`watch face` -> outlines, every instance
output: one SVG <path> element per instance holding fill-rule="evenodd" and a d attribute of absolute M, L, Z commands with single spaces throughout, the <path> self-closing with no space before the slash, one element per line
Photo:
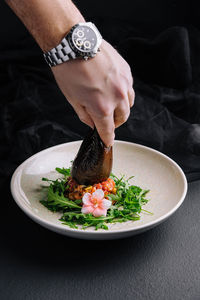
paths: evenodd
<path fill-rule="evenodd" d="M 94 31 L 94 30 L 87 26 L 79 26 L 75 28 L 72 34 L 72 41 L 74 45 L 79 51 L 84 52 L 89 52 L 93 50 L 97 43 L 97 37 L 95 32 Z"/>

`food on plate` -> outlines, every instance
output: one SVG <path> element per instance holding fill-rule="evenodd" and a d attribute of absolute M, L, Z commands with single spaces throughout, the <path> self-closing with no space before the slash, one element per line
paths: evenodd
<path fill-rule="evenodd" d="M 94 193 L 97 189 L 101 189 L 105 192 L 104 193 L 105 196 L 110 193 L 115 194 L 116 192 L 115 183 L 113 179 L 109 178 L 106 180 L 100 183 L 92 185 L 81 185 L 77 184 L 75 180 L 74 181 L 70 175 L 67 180 L 65 185 L 67 187 L 65 192 L 64 195 L 71 200 L 83 199 L 82 198 L 85 193 Z"/>
<path fill-rule="evenodd" d="M 83 141 L 76 157 L 73 163 L 72 168 L 71 174 L 73 179 L 79 184 L 84 185 L 91 185 L 107 180 L 111 172 L 112 168 L 112 147 L 106 147 L 102 141 L 96 129 L 92 130 L 89 133 Z"/>
<path fill-rule="evenodd" d="M 49 183 L 47 190 L 46 199 L 43 199 L 41 202 L 45 207 L 54 212 L 58 211 L 62 213 L 61 220 L 63 224 L 75 229 L 84 229 L 93 225 L 97 231 L 97 229 L 109 229 L 108 224 L 113 223 L 139 220 L 141 211 L 144 211 L 150 213 L 142 208 L 148 201 L 145 196 L 149 190 L 145 190 L 135 185 L 131 185 L 129 181 L 133 178 L 133 176 L 127 179 L 123 175 L 119 178 L 111 173 L 109 178 L 98 182 L 91 182 L 94 184 L 79 184 L 71 175 L 71 168 L 56 168 L 57 172 L 63 175 L 63 176 L 55 180 L 45 178 L 41 179 Z"/>

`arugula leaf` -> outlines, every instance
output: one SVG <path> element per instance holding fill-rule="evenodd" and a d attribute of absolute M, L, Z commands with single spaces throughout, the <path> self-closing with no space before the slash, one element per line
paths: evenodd
<path fill-rule="evenodd" d="M 76 229 L 78 229 L 78 226 L 72 221 L 73 222 L 69 221 L 62 221 L 62 219 L 59 220 L 61 220 L 63 225 L 67 225 L 71 228 Z"/>
<path fill-rule="evenodd" d="M 62 208 L 62 209 L 71 208 L 77 208 L 81 210 L 81 206 L 77 205 L 75 202 L 70 200 L 63 195 L 63 193 L 59 194 L 59 191 L 54 191 L 54 187 L 52 184 L 49 186 L 46 203 L 47 207 L 54 207 L 55 211 L 57 208 L 58 210 Z M 44 200 L 40 203 L 44 204 Z"/>
<path fill-rule="evenodd" d="M 65 189 L 65 184 L 66 180 L 62 178 L 61 178 L 54 180 L 50 180 L 46 178 L 42 178 L 42 181 L 46 181 L 50 183 L 50 186 L 52 186 L 54 191 L 56 191 L 60 194 L 64 193 Z"/>
<path fill-rule="evenodd" d="M 108 216 L 104 217 L 105 216 L 99 217 L 95 217 L 91 214 L 85 214 L 77 212 L 65 212 L 61 218 L 60 220 L 69 225 L 69 223 L 81 225 L 83 226 L 83 229 L 91 226 L 95 226 L 95 229 L 98 230 L 99 228 L 108 229 L 107 224 L 106 226 L 105 221 L 109 221 L 107 220 L 112 219 L 114 218 L 112 216 Z"/>
<path fill-rule="evenodd" d="M 58 168 L 58 166 L 55 170 L 59 173 L 62 174 L 67 177 L 70 176 L 71 170 L 71 168 Z"/>

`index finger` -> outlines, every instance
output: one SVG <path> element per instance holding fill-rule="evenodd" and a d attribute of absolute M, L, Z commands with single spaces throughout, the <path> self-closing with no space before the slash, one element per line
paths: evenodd
<path fill-rule="evenodd" d="M 92 118 L 98 132 L 100 137 L 104 143 L 106 147 L 112 146 L 114 142 L 115 132 L 114 134 L 115 127 L 113 113 L 112 114 L 108 116 L 102 117 L 95 116 Z"/>

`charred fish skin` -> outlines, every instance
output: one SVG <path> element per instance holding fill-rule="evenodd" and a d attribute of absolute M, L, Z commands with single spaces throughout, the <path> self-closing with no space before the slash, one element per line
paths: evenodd
<path fill-rule="evenodd" d="M 101 182 L 107 179 L 111 173 L 113 157 L 112 156 L 112 147 L 106 147 L 102 141 L 96 129 L 92 130 L 92 128 L 87 136 L 86 136 L 81 145 L 77 155 L 73 163 L 72 168 L 71 174 L 73 179 L 79 184 L 90 185 Z"/>

